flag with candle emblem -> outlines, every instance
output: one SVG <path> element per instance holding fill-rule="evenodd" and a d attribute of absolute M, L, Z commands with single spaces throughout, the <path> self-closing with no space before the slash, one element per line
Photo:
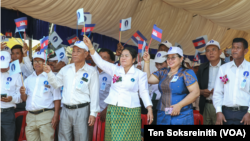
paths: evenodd
<path fill-rule="evenodd" d="M 6 38 L 11 38 L 12 36 L 12 32 L 6 32 L 5 34 Z"/>
<path fill-rule="evenodd" d="M 49 36 L 49 40 L 56 49 L 63 41 L 62 40 L 56 32 L 55 31 Z"/>
<path fill-rule="evenodd" d="M 19 60 L 17 60 L 13 61 L 11 64 L 10 62 L 9 71 L 9 75 L 12 76 L 14 74 L 20 73 L 21 71 L 20 67 Z"/>
<path fill-rule="evenodd" d="M 82 36 L 84 33 L 84 29 L 85 31 L 85 33 L 90 33 L 94 30 L 95 24 L 86 24 L 85 26 L 85 30 L 83 26 L 81 34 Z"/>
<path fill-rule="evenodd" d="M 89 12 L 84 12 L 84 20 L 85 24 L 91 24 L 92 16 Z"/>
<path fill-rule="evenodd" d="M 44 38 L 40 40 L 40 44 L 41 48 L 40 52 L 44 52 L 48 47 L 49 39 L 49 37 L 48 36 L 44 37 Z"/>
<path fill-rule="evenodd" d="M 55 51 L 56 55 L 58 59 L 58 62 L 60 62 L 66 55 L 64 47 L 61 47 L 61 48 Z"/>
<path fill-rule="evenodd" d="M 162 29 L 159 28 L 155 25 L 154 24 L 152 33 L 151 37 L 159 42 L 161 42 L 162 34 Z"/>
<path fill-rule="evenodd" d="M 76 11 L 77 15 L 77 24 L 79 25 L 83 25 L 84 23 L 84 10 L 85 9 L 81 8 Z"/>
<path fill-rule="evenodd" d="M 120 20 L 120 31 L 125 31 L 131 29 L 131 17 L 129 18 Z"/>
<path fill-rule="evenodd" d="M 137 33 L 136 31 L 131 38 L 135 45 L 138 45 L 138 41 L 147 41 L 147 40 L 138 29 Z"/>
<path fill-rule="evenodd" d="M 138 41 L 138 53 L 142 53 L 143 43 L 143 41 Z"/>
<path fill-rule="evenodd" d="M 199 49 L 200 48 L 205 47 L 206 43 L 204 37 L 199 37 L 201 38 L 198 38 L 194 40 L 193 41 L 194 47 L 195 45 L 195 49 Z"/>
<path fill-rule="evenodd" d="M 26 29 L 27 27 L 27 22 L 28 24 L 27 17 L 22 17 L 14 20 L 17 28 L 19 30 Z"/>
<path fill-rule="evenodd" d="M 199 50 L 196 50 L 195 55 L 193 60 L 194 62 L 198 62 L 200 59 L 200 55 L 198 51 Z"/>
<path fill-rule="evenodd" d="M 75 35 L 73 35 L 69 37 L 68 36 L 67 40 L 70 45 L 73 45 L 77 38 L 77 36 Z"/>
<path fill-rule="evenodd" d="M 144 39 L 143 44 L 141 56 L 142 58 L 145 51 L 145 49 L 148 50 L 148 45 Z"/>

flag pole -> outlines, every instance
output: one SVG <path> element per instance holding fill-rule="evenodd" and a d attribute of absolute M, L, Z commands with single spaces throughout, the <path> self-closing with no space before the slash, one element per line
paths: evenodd
<path fill-rule="evenodd" d="M 22 42 L 24 42 L 22 37 L 20 31 L 18 31 L 21 38 Z"/>
<path fill-rule="evenodd" d="M 148 52 L 152 39 L 152 37 L 151 37 L 148 47 L 148 49 L 146 51 Z"/>
<path fill-rule="evenodd" d="M 88 39 L 90 37 L 91 33 L 91 31 L 88 36 Z"/>
<path fill-rule="evenodd" d="M 131 39 L 131 38 L 122 46 L 124 47 Z"/>
<path fill-rule="evenodd" d="M 121 40 L 121 32 L 120 30 L 119 37 L 119 44 Z"/>
<path fill-rule="evenodd" d="M 23 86 L 24 86 L 23 77 L 23 73 L 21 71 L 21 77 Z"/>
<path fill-rule="evenodd" d="M 77 19 L 77 24 L 76 35 L 78 38 L 78 16 Z"/>

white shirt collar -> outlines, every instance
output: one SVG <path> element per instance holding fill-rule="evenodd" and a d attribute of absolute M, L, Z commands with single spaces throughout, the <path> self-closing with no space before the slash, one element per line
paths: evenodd
<path fill-rule="evenodd" d="M 219 62 L 216 66 L 214 66 L 212 66 L 210 62 L 210 67 L 216 67 L 217 66 L 218 67 L 222 66 L 221 65 L 221 58 Z"/>
<path fill-rule="evenodd" d="M 42 75 L 47 76 L 47 73 L 43 72 L 39 75 Z M 37 75 L 35 70 L 32 74 L 33 76 L 37 76 Z"/>
<path fill-rule="evenodd" d="M 244 67 L 246 64 L 246 60 L 244 58 L 243 62 L 238 66 L 244 69 Z M 234 61 L 234 60 L 229 63 L 231 63 L 231 67 L 235 66 L 236 67 L 237 67 Z"/>
<path fill-rule="evenodd" d="M 84 66 L 81 68 L 79 69 L 82 69 L 86 71 L 88 71 L 88 69 L 89 65 L 85 62 Z M 73 64 L 69 64 L 69 67 L 75 67 L 75 63 L 71 63 Z"/>
<path fill-rule="evenodd" d="M 133 74 L 135 71 L 135 66 L 133 64 L 127 73 L 129 74 Z M 120 70 L 119 71 L 124 74 L 125 74 L 124 68 L 121 66 L 120 65 Z"/>

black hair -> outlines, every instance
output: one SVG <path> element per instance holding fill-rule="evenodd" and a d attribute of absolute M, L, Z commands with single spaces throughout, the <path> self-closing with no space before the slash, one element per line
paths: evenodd
<path fill-rule="evenodd" d="M 234 38 L 233 41 L 233 43 L 237 42 L 241 42 L 243 45 L 244 49 L 247 49 L 248 47 L 248 42 L 243 38 Z"/>
<path fill-rule="evenodd" d="M 189 68 L 186 68 L 184 64 L 185 64 L 184 60 L 184 56 L 183 58 L 183 62 L 182 60 L 181 66 L 183 69 L 183 71 L 187 69 Z M 180 59 L 182 56 L 178 54 L 177 54 Z"/>
<path fill-rule="evenodd" d="M 123 49 L 122 52 L 125 50 L 128 50 L 132 57 L 132 59 L 136 59 L 137 57 L 137 51 L 131 47 L 127 47 Z M 133 64 L 135 64 L 137 62 L 135 61 Z"/>
<path fill-rule="evenodd" d="M 23 47 L 20 45 L 16 45 L 11 48 L 11 52 L 15 49 L 20 49 L 21 53 L 22 54 L 23 54 L 22 49 Z"/>
<path fill-rule="evenodd" d="M 115 61 L 115 57 L 114 53 L 110 50 L 109 49 L 101 48 L 98 52 L 98 53 L 103 52 L 107 52 L 109 55 L 111 60 L 114 61 Z"/>

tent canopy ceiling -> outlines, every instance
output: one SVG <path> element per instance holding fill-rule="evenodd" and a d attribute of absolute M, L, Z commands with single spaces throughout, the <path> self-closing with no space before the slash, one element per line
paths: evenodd
<path fill-rule="evenodd" d="M 236 37 L 242 37 L 250 41 L 249 32 L 250 34 L 250 9 L 250 0 L 83 0 L 62 1 L 40 0 L 1 0 L 1 6 L 10 9 L 18 10 L 35 18 L 56 24 L 72 28 L 76 28 L 77 19 L 76 10 L 80 8 L 84 8 L 84 11 L 92 13 L 92 23 L 96 23 L 95 32 L 117 39 L 119 38 L 119 20 L 125 18 L 132 17 L 132 29 L 121 33 L 122 42 L 126 42 L 138 29 L 149 41 L 150 39 L 153 26 L 155 23 L 159 28 L 163 29 L 162 41 L 169 40 L 173 45 L 177 42 L 182 45 L 184 54 L 189 55 L 195 54 L 195 50 L 191 40 L 203 35 L 207 35 L 209 40 L 213 39 L 219 41 L 222 48 L 231 47 L 232 39 Z M 150 47 L 153 48 L 157 48 L 158 41 L 153 40 Z M 131 40 L 128 44 L 134 44 Z M 83 28 L 80 25 L 79 28 Z"/>

